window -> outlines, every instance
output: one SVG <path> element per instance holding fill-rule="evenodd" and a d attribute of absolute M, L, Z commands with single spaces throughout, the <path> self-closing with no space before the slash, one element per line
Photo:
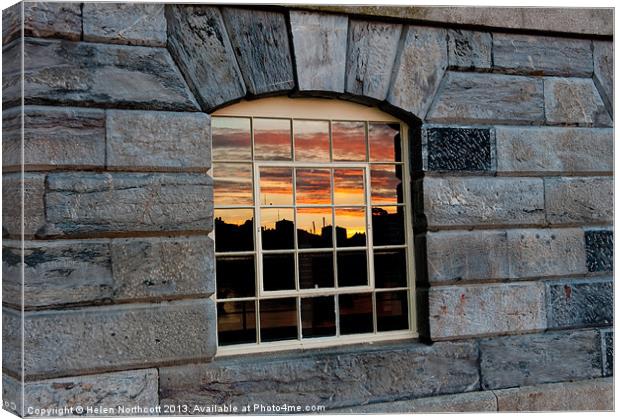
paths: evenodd
<path fill-rule="evenodd" d="M 381 340 L 415 336 L 413 312 L 413 258 L 411 217 L 408 193 L 407 155 L 405 138 L 407 127 L 400 121 L 376 109 L 337 100 L 271 98 L 236 104 L 215 113 L 212 120 L 218 337 L 218 354 L 241 353 Z"/>

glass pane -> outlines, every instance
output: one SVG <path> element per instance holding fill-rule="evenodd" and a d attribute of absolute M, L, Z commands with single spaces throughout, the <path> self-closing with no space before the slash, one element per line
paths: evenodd
<path fill-rule="evenodd" d="M 370 154 L 370 161 L 401 161 L 400 134 L 400 124 L 369 123 L 369 134 L 368 134 Z"/>
<path fill-rule="evenodd" d="M 338 285 L 339 287 L 360 286 L 364 286 L 368 284 L 367 277 L 367 256 L 366 251 L 351 251 L 347 252 L 337 252 Z"/>
<path fill-rule="evenodd" d="M 254 118 L 254 153 L 256 160 L 291 160 L 292 156 L 290 120 L 284 119 L 270 119 Z"/>
<path fill-rule="evenodd" d="M 392 204 L 403 203 L 402 175 L 402 166 L 386 165 L 372 165 L 371 170 L 371 199 L 373 203 Z"/>
<path fill-rule="evenodd" d="M 373 246 L 390 245 L 397 245 L 404 244 L 404 207 L 400 206 L 385 206 L 383 207 L 373 207 L 372 210 L 373 236 Z"/>
<path fill-rule="evenodd" d="M 382 331 L 401 330 L 408 329 L 408 314 L 407 291 L 395 291 L 393 292 L 382 292 L 376 294 L 377 322 L 377 327 L 378 331 Z"/>
<path fill-rule="evenodd" d="M 262 209 L 260 214 L 262 246 L 262 249 L 270 250 L 275 249 L 294 249 L 294 224 L 293 209 L 284 209 L 270 208 L 268 209 Z"/>
<path fill-rule="evenodd" d="M 293 120 L 295 148 L 295 159 L 298 161 L 313 161 L 330 162 L 329 136 L 329 125 L 328 121 L 303 121 Z"/>
<path fill-rule="evenodd" d="M 328 297 L 306 298 L 301 299 L 302 336 L 305 338 L 328 336 L 334 336 L 336 332 L 335 315 L 335 301 L 333 295 Z"/>
<path fill-rule="evenodd" d="M 326 288 L 330 288 L 334 287 L 333 254 L 331 253 L 299 253 L 299 274 L 300 288 L 305 289 Z"/>
<path fill-rule="evenodd" d="M 265 342 L 270 341 L 297 339 L 298 335 L 297 330 L 297 304 L 295 298 L 284 298 L 280 299 L 269 299 L 260 301 L 260 321 L 261 341 Z"/>
<path fill-rule="evenodd" d="M 332 122 L 332 137 L 333 157 L 334 161 L 366 161 L 365 122 Z"/>
<path fill-rule="evenodd" d="M 374 255 L 375 284 L 376 288 L 387 288 L 406 287 L 407 285 L 406 277 L 407 273 L 406 262 L 406 256 L 405 249 L 395 249 L 391 250 L 385 249 L 383 250 L 375 250 Z"/>
<path fill-rule="evenodd" d="M 215 226 L 215 240 L 217 252 L 232 251 L 245 251 L 254 249 L 253 242 L 253 209 L 216 209 L 214 222 Z"/>
<path fill-rule="evenodd" d="M 296 200 L 298 205 L 319 204 L 331 204 L 331 192 L 330 169 L 297 169 L 296 174 Z"/>
<path fill-rule="evenodd" d="M 218 318 L 218 344 L 221 346 L 246 343 L 256 343 L 256 332 L 255 301 L 239 301 L 237 302 L 222 302 L 217 304 Z"/>
<path fill-rule="evenodd" d="M 267 254 L 263 255 L 263 288 L 265 291 L 288 290 L 295 289 L 295 277 L 294 254 Z"/>
<path fill-rule="evenodd" d="M 292 168 L 280 167 L 260 167 L 260 205 L 266 206 L 279 205 L 293 205 L 293 175 Z"/>
<path fill-rule="evenodd" d="M 332 212 L 331 208 L 297 208 L 297 221 L 298 248 L 327 248 L 332 247 Z"/>
<path fill-rule="evenodd" d="M 252 165 L 248 164 L 243 164 L 213 163 L 214 194 L 214 201 L 216 206 L 225 205 L 253 205 L 252 176 Z"/>
<path fill-rule="evenodd" d="M 246 160 L 250 161 L 252 159 L 251 150 L 250 119 L 246 118 L 218 117 L 212 117 L 212 157 L 214 161 L 223 160 Z"/>
<path fill-rule="evenodd" d="M 245 256 L 218 256 L 216 263 L 217 298 L 221 299 L 245 297 L 250 297 L 255 296 L 255 264 L 253 255 Z"/>
<path fill-rule="evenodd" d="M 372 295 L 368 294 L 345 294 L 339 295 L 340 334 L 343 335 L 361 333 L 369 333 L 373 332 Z"/>
<path fill-rule="evenodd" d="M 336 205 L 364 205 L 365 201 L 364 192 L 365 188 L 364 179 L 364 173 L 362 169 L 334 169 L 334 200 Z"/>
<path fill-rule="evenodd" d="M 336 229 L 337 247 L 343 247 L 366 246 L 366 223 L 365 208 L 337 208 L 335 211 Z"/>

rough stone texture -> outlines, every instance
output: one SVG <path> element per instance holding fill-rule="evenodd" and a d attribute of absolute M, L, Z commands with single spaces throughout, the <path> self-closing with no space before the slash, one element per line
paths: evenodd
<path fill-rule="evenodd" d="M 569 124 L 591 126 L 612 126 L 612 121 L 600 95 L 591 78 L 565 78 L 552 77 L 544 79 L 545 113 L 548 124 Z"/>
<path fill-rule="evenodd" d="M 614 357 L 613 338 L 614 334 L 613 329 L 609 329 L 600 331 L 601 339 L 601 351 L 603 360 L 602 365 L 602 370 L 603 376 L 612 376 L 614 372 Z"/>
<path fill-rule="evenodd" d="M 526 178 L 452 177 L 433 178 L 424 178 L 423 184 L 424 192 L 424 212 L 429 227 L 479 225 L 541 224 L 544 220 L 544 206 L 543 183 L 541 179 Z"/>
<path fill-rule="evenodd" d="M 409 112 L 423 120 L 426 115 L 439 86 L 447 66 L 447 57 L 446 34 L 445 29 L 436 28 L 407 26 L 403 42 L 395 62 L 391 85 L 387 100 L 391 105 Z"/>
<path fill-rule="evenodd" d="M 108 168 L 125 168 L 133 170 L 137 168 L 167 168 L 186 171 L 191 170 L 200 170 L 204 171 L 211 166 L 210 116 L 200 113 L 157 112 L 121 110 L 109 110 L 106 117 L 106 164 Z"/>
<path fill-rule="evenodd" d="M 347 16 L 305 12 L 301 11 L 290 11 L 290 21 L 297 73 L 299 91 L 337 92 L 344 92 L 347 48 L 347 32 L 348 20 Z"/>
<path fill-rule="evenodd" d="M 24 2 L 24 36 L 28 36 L 44 38 L 50 37 L 74 40 L 80 40 L 82 27 L 81 10 L 81 4 L 76 2 L 71 3 L 69 2 L 60 3 L 56 2 L 35 2 Z M 6 44 L 12 40 L 21 37 L 21 4 L 3 11 L 3 44 Z"/>
<path fill-rule="evenodd" d="M 85 41 L 114 43 L 121 44 L 155 46 L 166 46 L 166 20 L 164 14 L 164 4 L 118 3 L 113 4 L 97 3 L 83 3 L 83 32 Z"/>
<path fill-rule="evenodd" d="M 516 336 L 498 337 L 490 339 L 483 339 L 480 343 L 481 369 L 483 389 L 503 388 L 572 380 L 592 378 L 601 376 L 600 339 L 597 330 L 585 330 Z"/>
<path fill-rule="evenodd" d="M 462 286 L 431 287 L 429 291 L 429 309 L 430 331 L 432 339 L 443 339 L 448 338 L 540 330 L 544 329 L 546 325 L 545 313 L 544 288 L 541 283 L 531 282 L 507 284 L 489 284 Z"/>
<path fill-rule="evenodd" d="M 426 162 L 423 170 L 438 171 L 489 171 L 493 169 L 493 155 L 492 138 L 493 134 L 490 129 L 464 128 L 457 128 L 447 127 L 445 128 L 429 128 L 424 131 L 423 157 Z"/>
<path fill-rule="evenodd" d="M 603 100 L 607 105 L 610 115 L 613 115 L 613 107 L 614 103 L 613 96 L 613 42 L 599 41 L 593 41 L 594 76 L 594 81 Z"/>
<path fill-rule="evenodd" d="M 3 236 L 6 234 L 16 237 L 22 233 L 22 215 L 24 219 L 23 230 L 23 234 L 27 237 L 32 237 L 44 224 L 44 199 L 45 175 L 36 173 L 24 173 L 24 179 L 22 184 L 22 173 L 15 173 L 13 174 L 3 174 L 2 178 L 3 184 L 2 192 L 3 196 L 2 202 L 3 208 L 2 214 Z M 23 190 L 23 201 L 24 213 L 22 214 L 22 188 Z"/>
<path fill-rule="evenodd" d="M 451 68 L 466 69 L 490 69 L 492 62 L 492 37 L 490 33 L 486 32 L 471 31 L 456 29 L 452 29 L 448 31 L 448 63 Z"/>
<path fill-rule="evenodd" d="M 402 30 L 402 25 L 356 20 L 350 20 L 347 57 L 346 93 L 368 97 L 382 101 L 387 97 L 392 71 Z"/>
<path fill-rule="evenodd" d="M 300 352 L 288 356 L 278 355 L 217 360 L 208 364 L 183 366 L 160 369 L 160 404 L 182 403 L 203 405 L 229 403 L 240 407 L 246 404 L 263 403 L 267 405 L 284 403 L 306 405 L 314 404 L 334 408 L 413 397 L 419 397 L 468 391 L 479 388 L 476 345 L 471 342 L 437 343 L 431 346 L 419 344 L 382 345 L 373 349 L 333 349 L 305 354 Z"/>
<path fill-rule="evenodd" d="M 287 91 L 295 87 L 292 62 L 288 38 L 288 30 L 284 14 L 275 12 L 235 8 L 224 8 L 222 12 L 230 40 L 243 76 L 248 91 L 255 95 Z"/>
<path fill-rule="evenodd" d="M 545 204 L 547 221 L 552 224 L 575 223 L 600 223 L 613 221 L 613 177 L 577 177 L 569 178 L 561 177 L 559 178 L 545 178 Z"/>
<path fill-rule="evenodd" d="M 22 383 L 4 373 L 2 375 L 2 395 L 3 409 L 20 417 L 23 417 L 22 402 Z"/>
<path fill-rule="evenodd" d="M 77 375 L 114 369 L 129 369 L 208 359 L 212 358 L 215 352 L 215 306 L 212 300 L 205 299 L 153 305 L 119 305 L 56 311 L 26 312 L 24 321 L 25 339 L 24 343 L 27 350 L 24 354 L 25 375 L 27 379 L 49 378 L 58 376 Z M 21 375 L 19 349 L 8 345 L 9 355 L 3 366 L 15 376 Z M 10 328 L 20 321 L 19 312 L 4 308 L 2 322 L 8 324 L 2 332 L 10 341 L 15 332 Z"/>
<path fill-rule="evenodd" d="M 498 126 L 496 128 L 497 168 L 498 172 L 549 173 L 565 173 L 578 174 L 582 173 L 613 172 L 613 129 L 563 128 L 514 127 Z"/>
<path fill-rule="evenodd" d="M 447 123 L 464 122 L 484 124 L 488 123 L 509 124 L 531 124 L 542 123 L 545 117 L 542 79 L 530 77 L 495 74 L 491 74 L 447 72 L 443 84 L 427 116 L 427 120 L 432 122 Z"/>
<path fill-rule="evenodd" d="M 575 328 L 608 325 L 613 324 L 613 278 L 601 279 L 567 280 L 546 282 L 547 318 L 549 328 L 563 328 L 568 327 Z"/>
<path fill-rule="evenodd" d="M 239 99 L 245 96 L 246 92 L 242 76 L 229 40 L 220 11 L 217 7 L 197 5 L 166 5 L 166 15 L 168 23 L 168 47 L 191 89 L 205 112 L 209 112 L 214 108 Z"/>
<path fill-rule="evenodd" d="M 24 142 L 23 161 L 25 170 L 43 170 L 53 168 L 62 168 L 73 167 L 86 168 L 103 167 L 105 163 L 105 119 L 103 110 L 82 108 L 66 108 L 35 106 L 27 106 L 23 108 L 24 113 L 23 138 Z M 18 107 L 3 111 L 3 136 L 2 140 L 3 164 L 3 170 L 21 170 L 22 152 L 22 108 Z"/>
<path fill-rule="evenodd" d="M 591 77 L 593 70 L 591 40 L 561 38 L 557 37 L 493 33 L 493 67 L 510 73 L 519 74 L 549 75 L 564 76 Z"/>
<path fill-rule="evenodd" d="M 55 173 L 48 176 L 48 191 L 45 196 L 47 224 L 43 235 L 79 235 L 101 233 L 136 231 L 182 231 L 197 230 L 207 232 L 212 231 L 213 219 L 212 179 L 205 174 L 117 173 Z"/>
<path fill-rule="evenodd" d="M 587 270 L 590 272 L 596 272 L 613 271 L 613 231 L 607 230 L 588 230 L 584 232 L 585 237 L 586 261 Z"/>

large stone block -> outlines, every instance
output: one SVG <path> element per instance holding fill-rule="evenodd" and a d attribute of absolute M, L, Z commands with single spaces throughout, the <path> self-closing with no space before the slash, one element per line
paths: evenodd
<path fill-rule="evenodd" d="M 494 167 L 494 132 L 486 128 L 435 127 L 437 128 L 428 128 L 423 131 L 423 150 L 424 170 L 435 171 L 491 171 Z"/>
<path fill-rule="evenodd" d="M 600 223 L 613 221 L 613 177 L 561 177 L 545 179 L 545 204 L 547 220 L 550 224 L 581 223 Z"/>
<path fill-rule="evenodd" d="M 22 215 L 23 217 L 23 233 L 27 238 L 34 236 L 45 223 L 44 202 L 45 180 L 45 174 L 31 173 L 23 173 L 23 183 L 21 173 L 3 174 L 2 178 L 3 184 L 2 192 L 3 196 L 2 203 L 3 210 L 2 213 L 3 235 L 7 234 L 11 236 L 17 237 L 22 234 Z"/>
<path fill-rule="evenodd" d="M 548 127 L 544 128 L 532 127 L 514 127 L 498 126 L 495 130 L 496 136 L 497 158 L 497 172 L 548 173 L 569 173 L 573 174 L 605 172 L 613 172 L 613 129 L 572 128 L 568 127 L 562 128 Z"/>
<path fill-rule="evenodd" d="M 612 121 L 600 95 L 591 78 L 568 78 L 550 77 L 544 79 L 545 115 L 548 124 L 565 124 L 589 126 L 612 126 Z"/>
<path fill-rule="evenodd" d="M 492 62 L 492 38 L 491 33 L 456 29 L 452 29 L 448 31 L 448 63 L 451 68 L 466 69 L 490 69 Z"/>
<path fill-rule="evenodd" d="M 442 123 L 454 123 L 463 122 L 467 123 L 530 124 L 543 123 L 545 115 L 542 78 L 494 74 L 447 72 L 445 81 L 434 102 L 427 117 L 427 121 Z"/>
<path fill-rule="evenodd" d="M 106 167 L 115 169 L 122 168 L 133 170 L 140 167 L 147 168 L 160 168 L 189 171 L 194 170 L 204 171 L 211 166 L 210 119 L 208 115 L 201 113 L 159 112 L 121 110 L 109 110 L 106 116 Z"/>
<path fill-rule="evenodd" d="M 594 75 L 594 81 L 603 100 L 608 107 L 610 114 L 613 115 L 613 107 L 614 103 L 613 96 L 613 42 L 607 41 L 593 41 Z"/>
<path fill-rule="evenodd" d="M 610 277 L 605 279 L 587 279 L 552 281 L 546 282 L 547 318 L 549 328 L 564 328 L 568 327 L 575 328 L 609 325 L 613 323 L 613 281 Z"/>
<path fill-rule="evenodd" d="M 204 174 L 120 173 L 55 173 L 48 176 L 48 190 L 45 197 L 47 222 L 46 229 L 40 234 L 48 236 L 62 236 L 135 231 L 195 231 L 210 232 L 213 226 L 213 214 L 212 181 L 210 177 Z"/>
<path fill-rule="evenodd" d="M 515 336 L 499 337 L 488 339 L 483 339 L 480 343 L 482 385 L 484 389 L 490 389 L 523 386 L 544 383 L 584 379 L 592 378 L 601 376 L 600 339 L 597 330 L 584 330 Z"/>
<path fill-rule="evenodd" d="M 76 2 L 52 2 L 28 1 L 23 3 L 23 24 L 24 36 L 29 36 L 43 38 L 51 37 L 56 38 L 63 38 L 73 40 L 80 40 L 82 27 L 81 4 Z M 3 44 L 6 44 L 12 40 L 20 37 L 22 28 L 21 3 L 15 7 L 3 11 Z"/>
<path fill-rule="evenodd" d="M 534 282 L 521 282 L 521 283 L 487 284 L 460 286 L 452 286 L 430 287 L 429 292 L 429 310 L 431 339 L 444 339 L 449 338 L 541 330 L 546 327 L 544 292 L 542 284 Z"/>
<path fill-rule="evenodd" d="M 347 46 L 347 34 L 348 18 L 344 15 L 323 14 L 291 10 L 290 15 L 290 21 L 292 37 L 294 48 L 298 85 L 299 90 L 304 91 L 332 92 L 339 93 L 344 93 Z"/>
<path fill-rule="evenodd" d="M 614 371 L 614 346 L 613 348 L 614 333 L 613 329 L 608 329 L 604 330 L 600 330 L 601 340 L 601 351 L 603 360 L 602 365 L 602 372 L 605 377 L 613 375 Z"/>
<path fill-rule="evenodd" d="M 584 230 L 586 255 L 586 264 L 588 272 L 598 272 L 613 271 L 613 231 L 609 230 L 602 230 Z"/>

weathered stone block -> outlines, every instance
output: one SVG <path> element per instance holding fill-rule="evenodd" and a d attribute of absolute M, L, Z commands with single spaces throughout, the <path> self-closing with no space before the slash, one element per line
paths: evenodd
<path fill-rule="evenodd" d="M 485 124 L 489 123 L 534 124 L 543 122 L 545 117 L 543 91 L 543 82 L 540 78 L 494 74 L 446 72 L 446 79 L 431 108 L 427 117 L 427 121 L 442 123 L 451 123 L 464 122 Z"/>
<path fill-rule="evenodd" d="M 11 377 L 4 372 L 2 375 L 2 395 L 3 409 L 20 417 L 24 417 L 22 406 L 22 382 L 15 379 L 16 378 Z"/>
<path fill-rule="evenodd" d="M 490 33 L 486 32 L 471 31 L 454 29 L 448 30 L 448 63 L 451 68 L 466 69 L 470 69 L 474 68 L 481 69 L 490 69 L 492 62 L 492 37 Z"/>
<path fill-rule="evenodd" d="M 613 42 L 605 41 L 593 41 L 594 76 L 594 82 L 602 99 L 607 105 L 610 115 L 613 115 L 613 107 L 614 103 L 613 96 Z"/>
<path fill-rule="evenodd" d="M 348 18 L 344 15 L 325 14 L 291 10 L 290 15 L 291 30 L 294 49 L 299 91 L 306 91 L 333 92 L 340 93 L 344 92 L 347 46 L 347 34 Z"/>
<path fill-rule="evenodd" d="M 597 223 L 613 221 L 613 177 L 578 177 L 568 178 L 562 177 L 560 178 L 545 178 L 545 204 L 547 221 L 552 224 L 575 223 Z"/>
<path fill-rule="evenodd" d="M 119 44 L 154 46 L 166 46 L 166 20 L 164 14 L 164 4 L 123 3 L 83 3 L 83 32 L 85 41 L 104 42 Z"/>
<path fill-rule="evenodd" d="M 497 158 L 497 172 L 550 173 L 568 173 L 613 172 L 613 129 L 573 128 L 562 128 L 512 127 L 498 126 L 495 130 L 496 136 Z"/>
<path fill-rule="evenodd" d="M 230 40 L 246 84 L 247 89 L 251 94 L 258 95 L 269 93 L 286 91 L 295 87 L 292 62 L 288 38 L 288 29 L 283 13 L 248 9 L 232 8 L 224 8 L 222 12 Z"/>
<path fill-rule="evenodd" d="M 591 126 L 612 126 L 612 121 L 608 112 L 591 78 L 565 78 L 552 77 L 544 79 L 545 114 L 548 124 L 567 124 Z"/>
<path fill-rule="evenodd" d="M 459 128 L 446 127 L 442 128 L 428 128 L 424 130 L 423 151 L 426 163 L 424 169 L 432 171 L 440 171 L 444 170 L 455 171 L 489 171 L 493 169 L 493 148 L 492 139 L 493 133 L 490 129 L 482 128 Z"/>
<path fill-rule="evenodd" d="M 592 378 L 601 376 L 600 339 L 596 330 L 562 332 L 501 337 L 481 340 L 480 345 L 482 382 L 483 389 L 490 389 L 512 387 L 544 383 Z"/>
<path fill-rule="evenodd" d="M 21 30 L 23 25 L 22 2 L 16 3 L 2 10 L 2 45 L 4 46 L 16 38 L 21 36 Z"/>
<path fill-rule="evenodd" d="M 44 215 L 44 206 L 45 174 L 33 173 L 23 173 L 23 183 L 21 173 L 14 173 L 2 175 L 3 186 L 2 191 L 3 197 L 2 201 L 3 209 L 2 213 L 3 235 L 6 234 L 17 237 L 22 233 L 22 217 L 23 215 L 23 234 L 27 237 L 32 237 L 45 224 Z M 22 194 L 23 192 L 23 209 L 24 211 L 22 215 Z"/>
<path fill-rule="evenodd" d="M 108 168 L 119 168 L 134 169 L 138 167 L 155 168 L 167 168 L 179 170 L 207 170 L 211 164 L 210 117 L 202 113 L 157 112 L 121 110 L 109 110 L 106 117 L 106 164 Z"/>
<path fill-rule="evenodd" d="M 613 323 L 613 283 L 611 278 L 602 279 L 567 280 L 546 282 L 547 313 L 548 327 L 553 328 L 561 328 L 568 327 L 575 328 L 608 325 Z"/>
<path fill-rule="evenodd" d="M 594 272 L 613 271 L 613 231 L 607 230 L 586 230 L 584 233 L 585 238 L 586 264 L 588 272 Z"/>
<path fill-rule="evenodd" d="M 614 357 L 613 338 L 614 334 L 613 329 L 609 329 L 605 330 L 600 330 L 601 340 L 601 350 L 603 362 L 602 363 L 602 371 L 604 377 L 612 376 L 614 372 Z"/>
<path fill-rule="evenodd" d="M 429 291 L 429 303 L 430 331 L 432 339 L 443 339 L 448 338 L 540 330 L 546 327 L 544 292 L 542 284 L 534 282 L 522 282 L 518 283 L 431 287 Z"/>
<path fill-rule="evenodd" d="M 24 36 L 29 36 L 43 38 L 51 37 L 56 38 L 63 38 L 73 40 L 80 40 L 82 27 L 81 10 L 81 4 L 76 2 L 44 2 L 23 2 L 23 8 L 24 12 L 23 21 Z M 6 44 L 12 40 L 21 36 L 21 4 L 3 14 L 3 44 Z"/>

